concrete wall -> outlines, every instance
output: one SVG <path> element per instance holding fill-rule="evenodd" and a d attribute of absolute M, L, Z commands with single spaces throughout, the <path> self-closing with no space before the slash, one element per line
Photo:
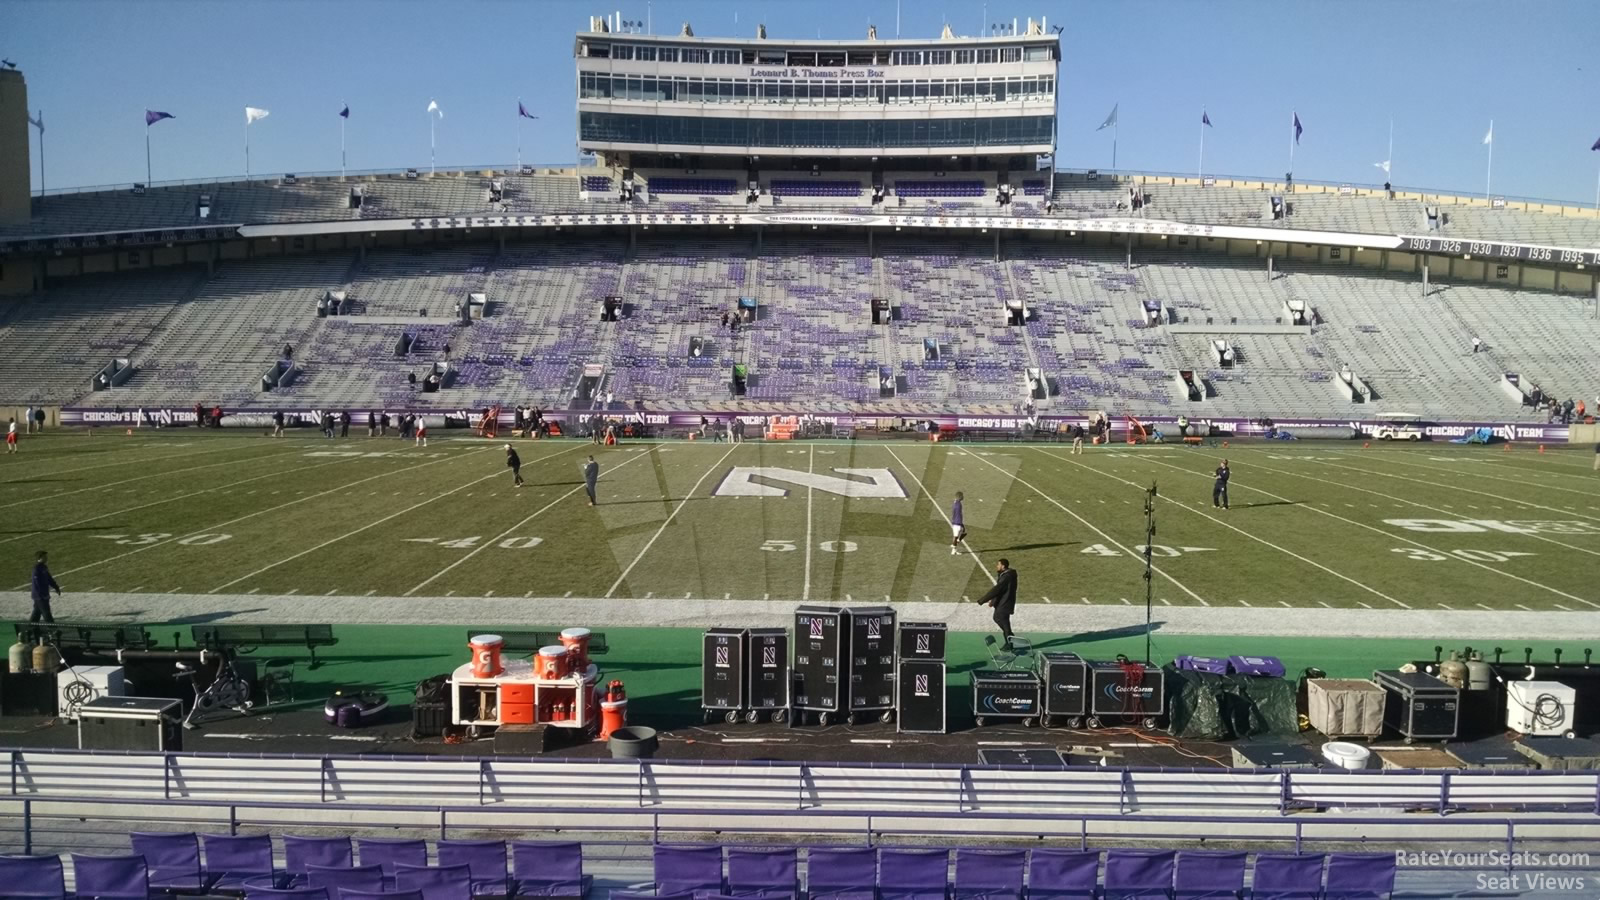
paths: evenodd
<path fill-rule="evenodd" d="M 28 222 L 31 217 L 30 148 L 26 84 L 21 71 L 0 70 L 0 223 Z"/>

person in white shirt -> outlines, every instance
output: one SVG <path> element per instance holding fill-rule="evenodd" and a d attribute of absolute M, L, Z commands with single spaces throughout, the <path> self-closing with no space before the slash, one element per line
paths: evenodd
<path fill-rule="evenodd" d="M 8 454 L 17 452 L 17 444 L 18 438 L 15 417 L 9 418 L 8 430 L 6 440 Z"/>
<path fill-rule="evenodd" d="M 25 417 L 25 428 L 27 433 L 32 433 L 34 418 L 34 409 L 31 405 L 27 407 Z M 12 423 L 14 427 L 14 418 Z"/>

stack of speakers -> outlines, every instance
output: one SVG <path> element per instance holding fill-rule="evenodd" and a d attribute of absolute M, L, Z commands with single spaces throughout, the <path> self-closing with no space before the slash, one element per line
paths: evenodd
<path fill-rule="evenodd" d="M 712 628 L 703 634 L 702 703 L 704 722 L 720 717 L 730 724 L 741 720 L 756 724 L 764 717 L 780 723 L 788 719 L 790 704 L 789 635 L 783 628 Z"/>
<path fill-rule="evenodd" d="M 943 623 L 924 623 L 902 622 L 899 627 L 898 654 L 899 658 L 897 696 L 898 732 L 941 734 L 948 732 L 945 689 L 946 677 L 945 647 L 947 626 Z"/>

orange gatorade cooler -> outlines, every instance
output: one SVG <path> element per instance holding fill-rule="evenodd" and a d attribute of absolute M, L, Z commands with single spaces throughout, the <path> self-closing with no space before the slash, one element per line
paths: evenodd
<path fill-rule="evenodd" d="M 501 657 L 504 641 L 500 635 L 485 634 L 469 638 L 469 647 L 472 652 L 472 676 L 478 678 L 491 678 L 499 675 L 504 671 L 501 661 Z"/>
<path fill-rule="evenodd" d="M 628 702 L 625 698 L 621 700 L 606 700 L 601 702 L 601 728 L 599 739 L 604 740 L 608 739 L 611 733 L 626 726 Z"/>
<path fill-rule="evenodd" d="M 574 627 L 562 630 L 559 636 L 562 646 L 566 648 L 568 655 L 570 672 L 581 675 L 587 672 L 589 665 L 589 646 L 591 638 L 591 632 L 589 628 Z"/>
<path fill-rule="evenodd" d="M 564 646 L 556 645 L 551 645 L 539 649 L 535 662 L 535 668 L 539 678 L 548 680 L 565 678 L 570 672 L 570 663 L 568 651 Z"/>

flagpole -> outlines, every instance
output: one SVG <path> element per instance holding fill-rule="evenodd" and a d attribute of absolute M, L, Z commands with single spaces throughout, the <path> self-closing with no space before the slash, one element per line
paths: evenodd
<path fill-rule="evenodd" d="M 1291 122 L 1289 152 L 1289 161 L 1288 174 L 1292 179 L 1294 153 L 1296 145 L 1294 123 L 1297 118 L 1297 113 L 1292 111 L 1291 118 Z"/>
<path fill-rule="evenodd" d="M 1204 140 L 1205 130 L 1206 127 L 1204 123 L 1205 114 L 1203 111 L 1203 119 L 1200 125 L 1199 160 L 1198 164 L 1197 177 L 1203 179 Z"/>
<path fill-rule="evenodd" d="M 345 133 L 347 118 L 341 113 L 341 181 L 345 180 L 346 168 L 346 150 Z M 348 108 L 347 102 L 342 101 L 342 109 L 347 110 Z"/>
<path fill-rule="evenodd" d="M 520 174 L 521 168 L 522 128 L 522 122 L 523 118 L 522 111 L 523 108 L 521 102 L 520 97 L 518 97 L 517 134 L 517 146 L 516 159 L 517 169 Z"/>
<path fill-rule="evenodd" d="M 1389 134 L 1387 164 L 1385 180 L 1392 185 L 1393 183 L 1392 165 L 1393 161 L 1393 119 L 1391 115 L 1389 125 Z"/>
<path fill-rule="evenodd" d="M 45 178 L 45 152 L 43 136 L 42 119 L 42 110 L 39 111 L 38 118 L 38 133 L 40 153 L 40 197 L 43 198 L 46 189 Z"/>
<path fill-rule="evenodd" d="M 150 186 L 152 182 L 151 167 L 151 159 L 149 129 L 149 124 L 147 121 L 146 138 L 147 164 L 147 176 L 146 187 Z"/>
<path fill-rule="evenodd" d="M 1112 169 L 1114 173 L 1117 169 L 1117 149 L 1120 127 L 1120 114 L 1118 120 L 1113 126 L 1114 130 L 1113 145 L 1113 164 Z"/>
<path fill-rule="evenodd" d="M 250 165 L 250 125 L 247 114 L 246 133 L 246 180 L 249 181 L 251 168 Z"/>
<path fill-rule="evenodd" d="M 1487 201 L 1491 197 L 1492 191 L 1492 171 L 1493 141 L 1493 120 L 1491 120 L 1488 145 L 1489 145 L 1488 158 L 1486 176 L 1486 189 L 1485 196 Z"/>
<path fill-rule="evenodd" d="M 435 152 L 434 115 L 434 109 L 429 109 L 427 113 L 430 124 L 430 175 L 435 174 L 436 170 Z"/>

